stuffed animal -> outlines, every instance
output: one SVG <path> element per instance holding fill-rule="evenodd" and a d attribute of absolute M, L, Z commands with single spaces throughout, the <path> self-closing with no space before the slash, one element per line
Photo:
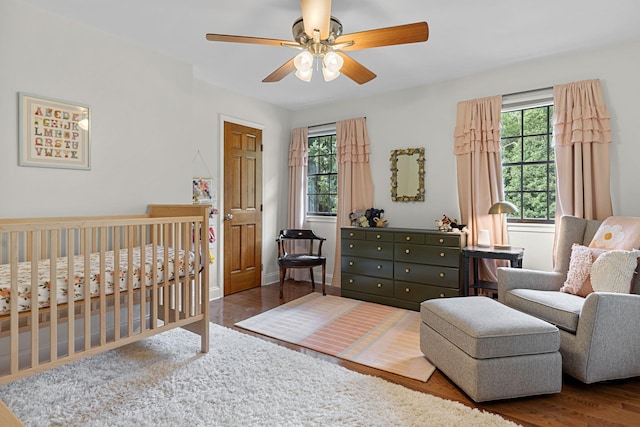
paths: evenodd
<path fill-rule="evenodd" d="M 376 225 L 376 227 L 382 228 L 387 226 L 388 224 L 387 220 L 379 218 L 375 217 L 377 218 L 374 218 L 374 221 Z"/>
<path fill-rule="evenodd" d="M 365 215 L 369 221 L 369 226 L 372 227 L 376 227 L 377 225 L 375 218 L 383 219 L 384 211 L 385 210 L 372 208 L 366 211 Z"/>
<path fill-rule="evenodd" d="M 361 227 L 369 227 L 369 220 L 363 215 L 358 218 L 358 225 Z"/>

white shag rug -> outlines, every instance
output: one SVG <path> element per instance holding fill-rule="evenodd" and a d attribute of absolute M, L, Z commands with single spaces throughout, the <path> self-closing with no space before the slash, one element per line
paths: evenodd
<path fill-rule="evenodd" d="M 218 325 L 211 324 L 211 348 L 208 354 L 199 354 L 200 340 L 195 334 L 178 329 L 0 387 L 0 397 L 27 426 L 336 426 L 500 426 L 516 425 L 496 415 L 469 408 L 461 404 L 411 390 L 375 377 L 360 374 L 347 369 Z"/>

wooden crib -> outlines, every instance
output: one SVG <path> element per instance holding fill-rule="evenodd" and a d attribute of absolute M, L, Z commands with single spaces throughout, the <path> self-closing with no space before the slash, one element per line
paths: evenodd
<path fill-rule="evenodd" d="M 209 257 L 209 205 L 150 205 L 146 215 L 13 219 L 0 219 L 0 384 L 5 384 L 23 377 L 136 341 L 176 327 L 183 327 L 200 335 L 202 353 L 209 349 Z"/>

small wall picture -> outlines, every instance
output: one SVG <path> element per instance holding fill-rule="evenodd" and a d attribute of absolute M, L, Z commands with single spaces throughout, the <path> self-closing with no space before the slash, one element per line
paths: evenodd
<path fill-rule="evenodd" d="M 212 204 L 214 201 L 213 192 L 213 182 L 212 178 L 194 177 L 192 181 L 193 203 Z"/>
<path fill-rule="evenodd" d="M 19 93 L 19 165 L 23 166 L 90 170 L 90 106 L 54 99 Z"/>

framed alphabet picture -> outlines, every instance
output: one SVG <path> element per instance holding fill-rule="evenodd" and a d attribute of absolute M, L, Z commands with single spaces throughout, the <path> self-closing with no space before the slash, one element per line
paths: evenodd
<path fill-rule="evenodd" d="M 90 170 L 90 107 L 76 103 L 21 93 L 19 93 L 19 165 L 22 166 Z"/>

